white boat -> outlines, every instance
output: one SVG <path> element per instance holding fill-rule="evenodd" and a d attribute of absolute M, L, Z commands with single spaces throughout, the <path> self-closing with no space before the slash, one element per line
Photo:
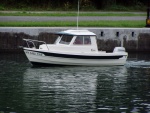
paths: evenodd
<path fill-rule="evenodd" d="M 119 65 L 123 65 L 125 64 L 127 59 L 128 53 L 126 52 L 124 47 L 115 47 L 113 51 L 114 52 L 99 51 L 97 45 L 97 39 L 96 34 L 87 30 L 68 30 L 64 31 L 56 33 L 58 36 L 54 44 L 47 44 L 46 42 L 42 41 L 28 39 L 24 39 L 27 43 L 27 47 L 23 47 L 25 53 L 31 64 L 36 65 L 64 65 L 93 66 L 102 66 Z M 35 42 L 41 43 L 37 49 Z M 31 45 L 32 43 L 32 47 Z"/>

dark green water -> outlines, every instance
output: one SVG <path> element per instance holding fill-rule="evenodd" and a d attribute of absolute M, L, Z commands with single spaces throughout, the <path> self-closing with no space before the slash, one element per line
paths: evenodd
<path fill-rule="evenodd" d="M 32 68 L 24 54 L 13 54 L 15 55 L 7 54 L 0 54 L 0 113 L 100 113 L 102 112 L 107 113 L 111 112 L 116 113 L 150 113 L 150 55 L 140 55 L 138 54 L 134 55 L 130 55 L 127 62 L 125 66 L 98 67 L 46 67 Z"/>

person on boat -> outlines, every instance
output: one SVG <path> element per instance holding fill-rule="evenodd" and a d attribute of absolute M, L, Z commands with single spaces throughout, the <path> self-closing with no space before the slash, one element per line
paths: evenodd
<path fill-rule="evenodd" d="M 84 44 L 89 45 L 87 44 L 91 44 L 91 42 L 89 38 L 90 37 L 88 37 L 84 39 Z"/>
<path fill-rule="evenodd" d="M 81 36 L 77 36 L 75 40 L 74 44 L 83 44 L 83 38 Z"/>

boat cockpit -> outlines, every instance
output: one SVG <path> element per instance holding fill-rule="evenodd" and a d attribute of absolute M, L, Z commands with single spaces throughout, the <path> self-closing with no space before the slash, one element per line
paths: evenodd
<path fill-rule="evenodd" d="M 73 33 L 72 34 L 73 30 L 69 31 L 68 29 L 69 33 L 62 33 L 62 31 L 59 35 L 58 33 L 58 36 L 54 44 L 43 44 L 39 46 L 39 49 L 47 50 L 51 50 L 52 47 L 53 49 L 53 51 L 58 51 L 73 52 L 96 52 L 98 51 L 97 47 L 97 43 L 96 36 L 95 34 L 91 32 L 86 30 L 81 30 L 83 31 L 82 33 L 80 29 L 81 34 L 80 32 L 80 34 Z M 89 34 L 89 32 L 91 33 L 93 34 Z M 85 33 L 86 32 L 88 33 Z"/>
<path fill-rule="evenodd" d="M 27 43 L 27 48 L 37 49 L 47 51 L 55 51 L 66 52 L 89 53 L 98 52 L 97 42 L 96 35 L 94 33 L 87 30 L 68 30 L 61 32 L 55 34 L 58 35 L 56 39 L 53 44 L 47 44 L 46 42 L 37 40 L 25 39 L 24 39 Z M 36 45 L 35 42 L 41 43 L 38 48 L 34 45 Z M 31 47 L 29 43 L 33 44 L 32 45 Z"/>

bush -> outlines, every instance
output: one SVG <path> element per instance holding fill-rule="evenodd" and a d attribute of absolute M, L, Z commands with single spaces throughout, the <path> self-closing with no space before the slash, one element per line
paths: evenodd
<path fill-rule="evenodd" d="M 110 6 L 105 8 L 105 10 L 109 10 L 118 11 L 128 11 L 130 9 L 126 7 L 121 5 L 112 5 Z"/>
<path fill-rule="evenodd" d="M 0 10 L 4 10 L 5 9 L 3 5 L 0 5 Z"/>
<path fill-rule="evenodd" d="M 108 7 L 107 7 L 103 10 L 114 11 L 146 11 L 146 6 L 142 5 L 144 4 L 138 3 L 140 4 L 136 4 L 131 7 L 131 6 L 115 5 L 112 5 Z"/>

